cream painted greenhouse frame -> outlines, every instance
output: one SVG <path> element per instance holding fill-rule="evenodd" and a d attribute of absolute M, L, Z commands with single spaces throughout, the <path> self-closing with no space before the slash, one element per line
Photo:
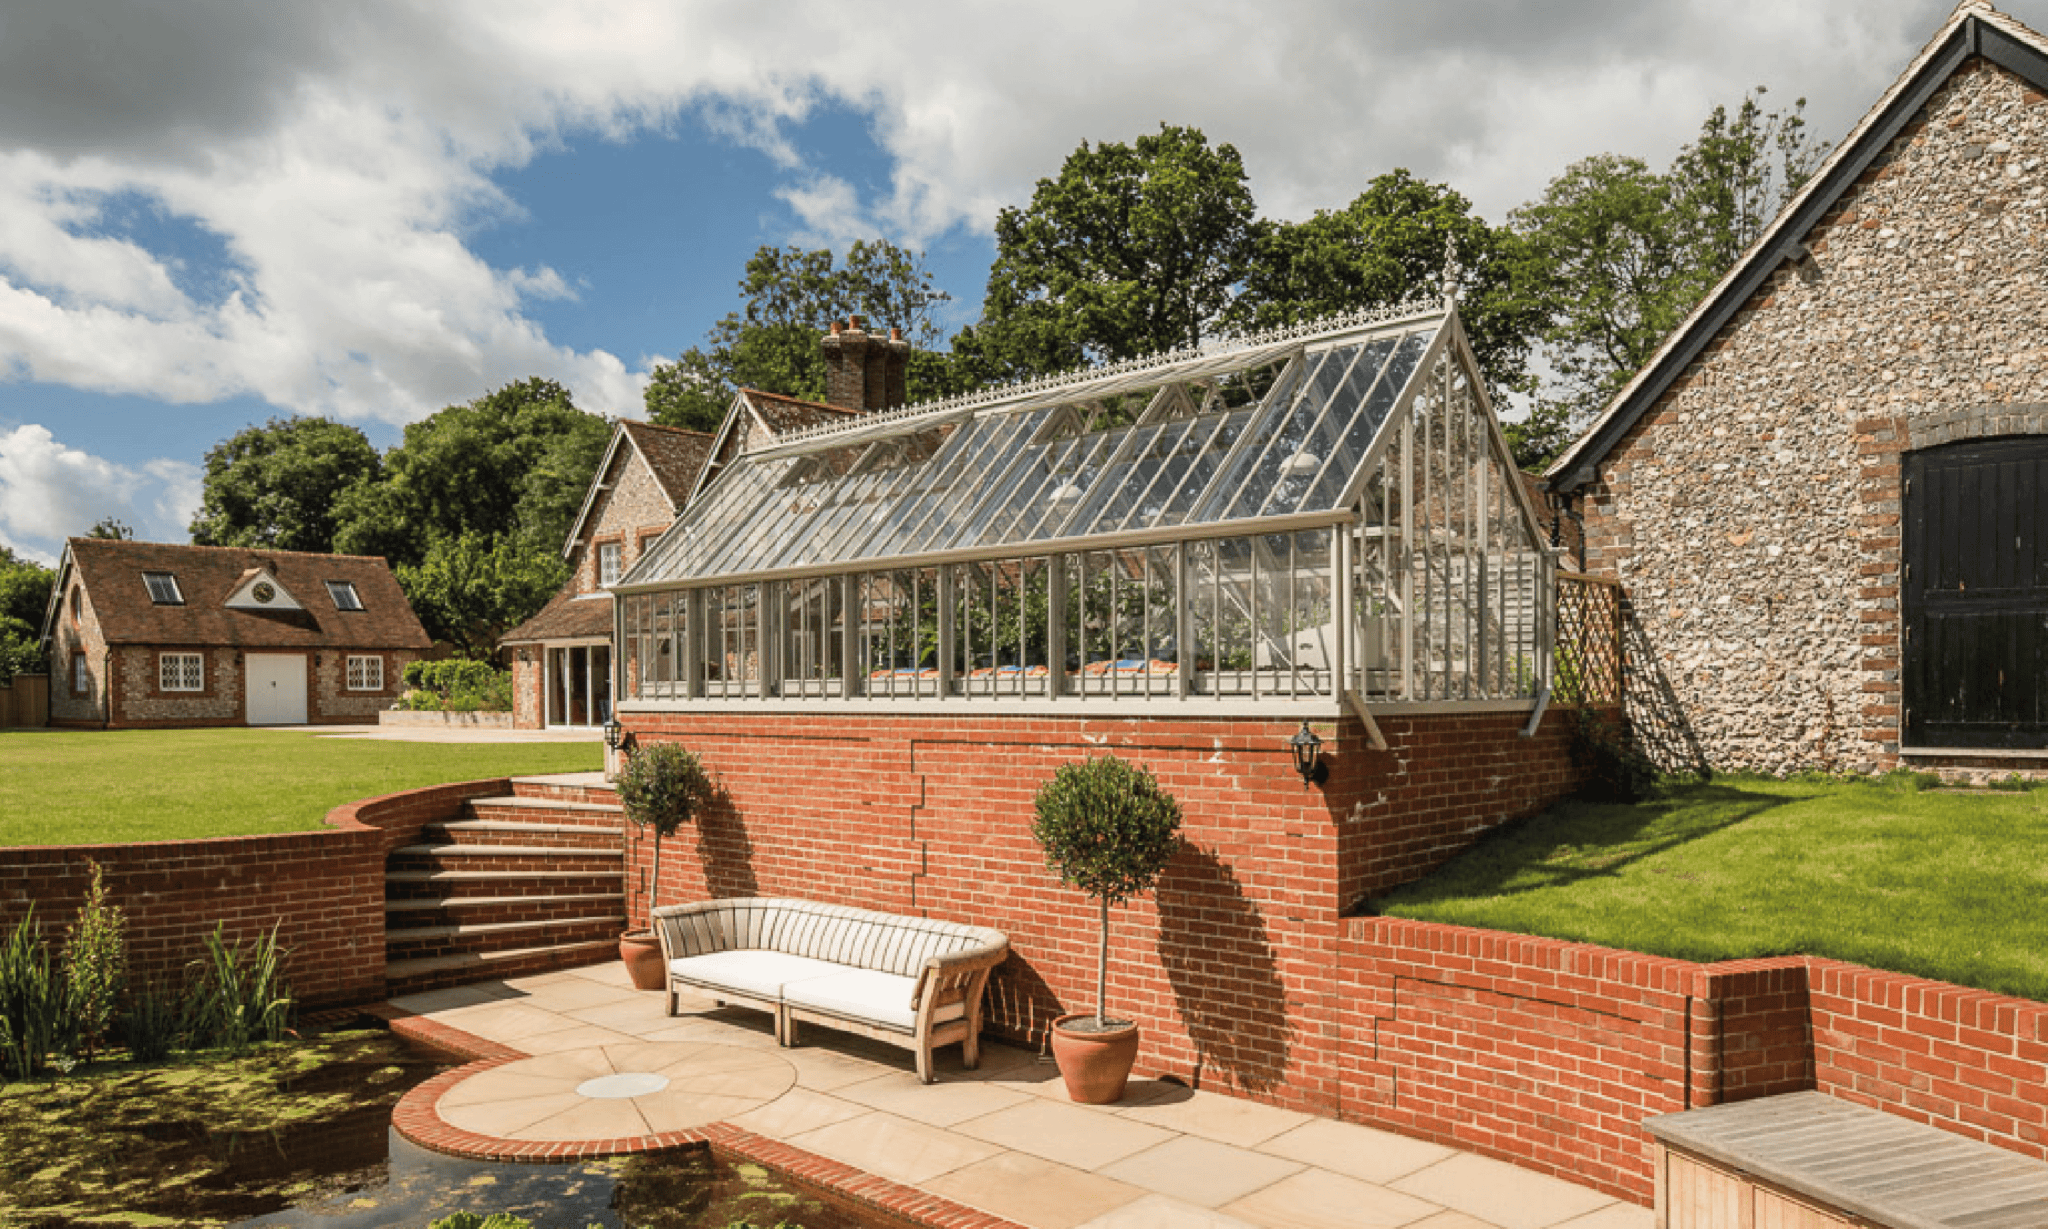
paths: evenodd
<path fill-rule="evenodd" d="M 1548 692 L 1555 627 L 1555 565 L 1493 415 L 1455 307 L 1447 304 L 1361 314 L 1230 343 L 812 428 L 737 458 L 613 589 L 619 710 L 885 708 L 1331 716 L 1349 708 L 1377 739 L 1372 711 L 1437 707 L 1539 709 Z"/>

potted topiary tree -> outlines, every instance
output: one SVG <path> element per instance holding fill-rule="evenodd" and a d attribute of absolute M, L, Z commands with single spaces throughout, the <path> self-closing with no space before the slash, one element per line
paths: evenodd
<path fill-rule="evenodd" d="M 1120 1099 L 1140 1042 L 1136 1022 L 1110 1018 L 1106 1008 L 1110 906 L 1126 902 L 1149 888 L 1180 847 L 1180 808 L 1147 770 L 1110 755 L 1062 766 L 1036 793 L 1033 834 L 1044 851 L 1048 865 L 1065 885 L 1076 887 L 1099 902 L 1101 917 L 1095 1012 L 1064 1015 L 1052 1024 L 1052 1049 L 1072 1100 L 1083 1103 L 1111 1103 Z"/>
<path fill-rule="evenodd" d="M 661 843 L 699 815 L 714 800 L 715 788 L 699 757 L 678 744 L 666 742 L 639 747 L 628 758 L 616 784 L 626 819 L 644 832 L 651 829 L 656 843 L 648 905 L 649 913 L 658 905 Z M 620 940 L 620 953 L 638 989 L 661 989 L 666 984 L 659 941 L 650 929 L 627 930 Z"/>

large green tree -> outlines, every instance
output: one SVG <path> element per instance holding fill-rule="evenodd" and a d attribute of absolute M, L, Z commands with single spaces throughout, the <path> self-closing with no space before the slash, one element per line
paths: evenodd
<path fill-rule="evenodd" d="M 1231 144 L 1211 145 L 1199 129 L 1166 125 L 1129 143 L 1083 144 L 1067 158 L 1057 177 L 1039 180 L 1028 207 L 1002 209 L 995 224 L 997 250 L 979 326 L 955 339 L 954 349 L 982 378 L 1031 378 L 1094 361 L 1123 359 L 1198 343 L 1217 330 L 1254 253 L 1255 208 L 1241 158 Z"/>
<path fill-rule="evenodd" d="M 1240 293 L 1226 316 L 1236 328 L 1251 330 L 1293 324 L 1336 313 L 1440 297 L 1446 284 L 1446 260 L 1456 260 L 1461 316 L 1486 379 L 1496 396 L 1528 386 L 1527 356 L 1542 314 L 1515 276 L 1525 268 L 1519 235 L 1473 214 L 1469 200 L 1454 190 L 1399 169 L 1378 176 L 1346 208 L 1318 212 L 1301 222 L 1260 222 Z"/>
<path fill-rule="evenodd" d="M 605 420 L 576 409 L 567 390 L 552 380 L 535 378 L 504 386 L 469 403 L 450 407 L 405 428 L 402 443 L 384 456 L 382 480 L 349 487 L 337 500 L 334 546 L 341 553 L 382 555 L 395 565 L 420 563 L 437 540 L 475 535 L 491 542 L 512 535 L 542 550 L 558 552 L 611 432 Z"/>
<path fill-rule="evenodd" d="M 898 328 L 925 356 L 909 372 L 912 400 L 933 394 L 945 380 L 942 361 L 935 367 L 930 354 L 940 335 L 932 311 L 951 296 L 936 287 L 919 254 L 879 240 L 854 243 L 840 263 L 830 250 L 764 246 L 750 258 L 738 285 L 743 307 L 717 321 L 701 346 L 693 347 L 672 363 L 657 365 L 644 397 L 650 419 L 658 423 L 708 431 L 719 425 L 738 386 L 816 400 L 825 395 L 825 368 L 819 338 L 831 321 L 859 313 L 872 329 Z"/>
<path fill-rule="evenodd" d="M 1523 281 L 1539 298 L 1543 355 L 1555 377 L 1535 408 L 1551 422 L 1579 427 L 1617 392 L 1725 273 L 1811 172 L 1825 149 L 1808 141 L 1799 99 L 1789 111 L 1765 111 L 1758 88 L 1732 112 L 1718 105 L 1668 169 L 1660 174 L 1636 158 L 1603 154 L 1575 163 L 1549 185 L 1540 199 L 1515 211 L 1509 222 L 1525 239 Z M 1559 448 L 1570 432 L 1551 430 Z"/>
<path fill-rule="evenodd" d="M 338 504 L 345 492 L 359 484 L 379 481 L 383 461 L 367 437 L 357 428 L 318 417 L 271 419 L 266 425 L 249 427 L 207 451 L 201 505 L 189 528 L 195 544 L 326 553 L 333 549 Z"/>
<path fill-rule="evenodd" d="M 507 534 L 495 539 L 474 533 L 435 539 L 419 563 L 398 566 L 395 576 L 426 630 L 433 638 L 453 644 L 463 656 L 482 659 L 492 655 L 499 637 L 545 605 L 568 576 L 559 552 Z"/>
<path fill-rule="evenodd" d="M 54 583 L 55 573 L 31 560 L 20 558 L 7 546 L 0 544 L 0 679 L 12 678 L 13 674 L 41 670 L 46 665 L 40 645 L 40 631 Z"/>

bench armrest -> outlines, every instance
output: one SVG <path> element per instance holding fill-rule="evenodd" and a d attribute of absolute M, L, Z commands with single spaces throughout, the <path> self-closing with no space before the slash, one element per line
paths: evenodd
<path fill-rule="evenodd" d="M 971 985 L 977 989 L 993 968 L 1001 964 L 1008 956 L 1007 940 L 997 944 L 930 957 L 920 970 L 911 1001 L 913 1009 L 921 1008 L 925 1003 L 928 989 L 933 992 L 933 1001 L 939 1001 L 955 994 L 964 994 Z"/>

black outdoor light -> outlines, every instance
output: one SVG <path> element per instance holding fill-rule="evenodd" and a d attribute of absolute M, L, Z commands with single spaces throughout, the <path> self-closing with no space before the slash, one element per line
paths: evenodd
<path fill-rule="evenodd" d="M 618 751 L 627 742 L 628 734 L 623 724 L 614 717 L 606 722 L 603 728 L 605 745 L 609 750 Z"/>
<path fill-rule="evenodd" d="M 1303 778 L 1305 787 L 1310 784 L 1320 784 L 1327 779 L 1327 767 L 1320 762 L 1319 751 L 1322 742 L 1310 729 L 1307 721 L 1303 720 L 1300 730 L 1288 740 L 1295 768 Z"/>

